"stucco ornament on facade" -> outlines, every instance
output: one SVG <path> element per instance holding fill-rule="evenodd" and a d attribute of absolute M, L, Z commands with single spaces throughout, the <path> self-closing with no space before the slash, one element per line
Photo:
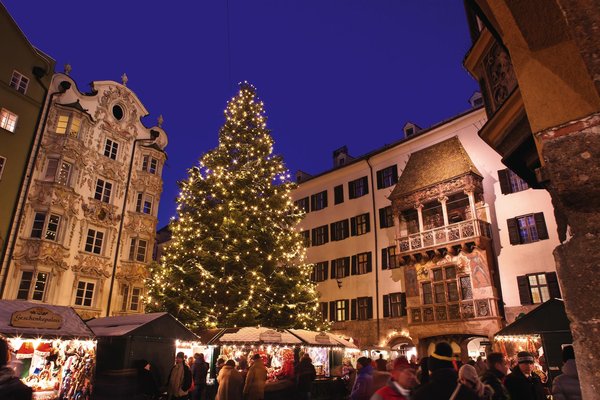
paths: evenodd
<path fill-rule="evenodd" d="M 84 213 L 84 216 L 87 220 L 103 226 L 115 226 L 121 219 L 117 206 L 109 204 L 90 198 L 88 203 L 82 203 L 81 207 Z"/>
<path fill-rule="evenodd" d="M 68 249 L 59 244 L 37 239 L 28 239 L 17 244 L 14 258 L 18 265 L 41 265 L 48 266 L 54 273 L 58 273 L 68 269 L 68 264 L 64 261 L 68 255 Z"/>
<path fill-rule="evenodd" d="M 111 265 L 109 261 L 103 258 L 98 256 L 78 254 L 74 259 L 78 262 L 70 267 L 74 272 L 86 275 L 86 276 L 102 278 L 101 277 L 107 278 L 110 277 Z"/>
<path fill-rule="evenodd" d="M 136 125 L 139 121 L 140 117 L 137 110 L 138 107 L 130 91 L 120 86 L 113 86 L 102 94 L 98 101 L 98 106 L 94 115 L 94 119 L 103 121 L 102 126 L 109 131 L 116 132 L 123 134 L 127 139 L 131 139 L 137 137 L 138 130 Z M 112 117 L 111 108 L 118 104 L 122 104 L 124 115 L 122 121 L 117 121 Z"/>

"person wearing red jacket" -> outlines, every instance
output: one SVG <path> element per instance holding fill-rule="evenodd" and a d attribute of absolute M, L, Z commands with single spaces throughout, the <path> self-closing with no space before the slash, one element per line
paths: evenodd
<path fill-rule="evenodd" d="M 411 390 L 416 384 L 416 377 L 415 372 L 405 357 L 399 357 L 394 361 L 393 368 L 390 372 L 391 374 L 391 378 L 385 386 L 376 391 L 370 400 L 390 400 L 394 399 L 399 400 L 408 400 Z"/>

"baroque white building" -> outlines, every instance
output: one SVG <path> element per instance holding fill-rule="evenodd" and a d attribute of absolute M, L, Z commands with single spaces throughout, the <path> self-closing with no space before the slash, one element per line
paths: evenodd
<path fill-rule="evenodd" d="M 140 120 L 149 113 L 134 93 L 123 84 L 111 81 L 96 81 L 91 84 L 91 93 L 82 93 L 68 75 L 56 73 L 51 82 L 43 121 L 32 158 L 33 172 L 26 187 L 24 205 L 21 210 L 10 258 L 4 267 L 5 286 L 2 298 L 28 300 L 36 302 L 72 306 L 84 318 L 143 312 L 144 285 L 151 259 L 157 221 L 157 214 L 162 187 L 161 175 L 166 156 L 167 135 L 161 127 L 161 117 L 157 126 L 147 128 Z"/>
<path fill-rule="evenodd" d="M 357 158 L 349 156 L 346 147 L 334 151 L 334 168 L 315 176 L 300 172 L 293 199 L 307 214 L 299 226 L 305 237 L 308 261 L 314 264 L 313 278 L 318 284 L 323 318 L 333 321 L 333 331 L 356 338 L 362 347 L 377 346 L 397 348 L 417 346 L 423 354 L 439 340 L 449 340 L 456 351 L 466 355 L 469 344 L 475 337 L 486 342 L 506 321 L 512 322 L 517 315 L 552 297 L 560 297 L 552 252 L 559 241 L 550 197 L 546 191 L 531 189 L 503 165 L 499 155 L 479 138 L 478 131 L 486 122 L 485 112 L 482 108 L 469 111 L 424 130 L 411 122 L 404 126 L 404 137 L 394 143 Z"/>

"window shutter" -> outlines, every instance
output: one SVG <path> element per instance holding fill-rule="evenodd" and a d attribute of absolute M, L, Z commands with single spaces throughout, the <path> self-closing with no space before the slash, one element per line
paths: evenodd
<path fill-rule="evenodd" d="M 312 267 L 311 276 L 311 281 L 316 282 L 316 268 L 318 267 L 314 266 Z"/>
<path fill-rule="evenodd" d="M 310 209 L 311 211 L 315 211 L 316 207 L 316 195 L 311 195 L 310 200 Z"/>
<path fill-rule="evenodd" d="M 379 170 L 381 171 L 377 171 L 377 189 L 381 189 L 383 186 L 383 170 Z"/>
<path fill-rule="evenodd" d="M 520 301 L 522 305 L 528 305 L 532 304 L 532 300 L 528 277 L 524 275 L 522 276 L 517 276 L 517 281 L 519 293 Z"/>
<path fill-rule="evenodd" d="M 366 232 L 370 232 L 370 213 L 367 213 L 366 216 Z"/>
<path fill-rule="evenodd" d="M 329 261 L 325 261 L 324 264 L 324 274 L 323 274 L 325 281 L 327 278 L 328 275 L 329 277 Z"/>
<path fill-rule="evenodd" d="M 355 198 L 355 184 L 353 181 L 348 183 L 348 187 L 349 199 L 351 199 Z"/>
<path fill-rule="evenodd" d="M 327 302 L 322 302 L 321 305 L 322 321 L 326 321 L 328 318 L 328 306 Z"/>
<path fill-rule="evenodd" d="M 317 243 L 316 240 L 316 229 L 312 229 L 311 234 L 311 243 Z"/>
<path fill-rule="evenodd" d="M 337 230 L 335 228 L 335 223 L 331 223 L 330 226 L 331 241 L 335 241 L 338 240 L 337 234 Z"/>
<path fill-rule="evenodd" d="M 367 273 L 372 272 L 372 257 L 371 252 L 368 252 L 367 255 L 367 264 L 366 269 Z"/>
<path fill-rule="evenodd" d="M 401 297 L 401 316 L 407 316 L 407 306 L 406 293 L 400 293 Z"/>
<path fill-rule="evenodd" d="M 515 245 L 521 244 L 517 219 L 516 218 L 512 218 L 507 220 L 508 231 L 509 235 L 510 244 Z"/>
<path fill-rule="evenodd" d="M 356 217 L 351 217 L 350 223 L 351 225 L 351 236 L 356 236 L 357 232 L 356 225 Z"/>
<path fill-rule="evenodd" d="M 536 226 L 538 234 L 538 237 L 540 240 L 549 239 L 549 237 L 543 213 L 535 213 L 534 216 Z"/>
<path fill-rule="evenodd" d="M 557 276 L 555 272 L 545 273 L 550 296 L 552 298 L 562 298 L 559 285 L 557 278 Z"/>
<path fill-rule="evenodd" d="M 338 204 L 343 203 L 344 199 L 343 194 L 343 185 L 339 185 L 334 188 L 334 200 L 335 204 Z"/>
<path fill-rule="evenodd" d="M 349 223 L 348 219 L 346 219 L 343 221 L 344 227 L 344 234 L 342 238 L 343 239 L 347 238 L 349 235 Z"/>
<path fill-rule="evenodd" d="M 329 241 L 329 229 L 327 225 L 325 225 L 324 228 L 325 231 L 323 237 L 324 235 L 324 243 L 328 243 Z"/>
<path fill-rule="evenodd" d="M 372 297 L 368 297 L 367 300 L 367 317 L 368 319 L 372 319 L 373 317 L 373 299 Z"/>
<path fill-rule="evenodd" d="M 379 211 L 379 213 L 380 227 L 383 228 L 387 227 L 386 223 L 385 212 L 385 208 L 380 208 Z"/>
<path fill-rule="evenodd" d="M 368 194 L 369 193 L 368 180 L 368 176 L 367 178 L 366 176 L 362 178 L 363 182 L 363 187 L 365 188 L 364 193 L 364 194 Z"/>
<path fill-rule="evenodd" d="M 383 270 L 388 269 L 389 265 L 388 264 L 388 250 L 387 248 L 383 248 L 381 251 L 382 269 Z"/>
<path fill-rule="evenodd" d="M 389 295 L 384 295 L 383 298 L 383 317 L 390 317 L 390 306 Z"/>
<path fill-rule="evenodd" d="M 345 316 L 345 320 L 348 320 L 349 318 L 349 312 L 348 312 L 350 307 L 349 306 L 349 300 L 344 300 L 345 304 L 345 311 L 346 309 Z"/>
<path fill-rule="evenodd" d="M 330 310 L 329 316 L 329 320 L 332 321 L 336 321 L 336 312 L 335 301 L 331 301 L 330 303 L 329 301 L 329 312 Z"/>
<path fill-rule="evenodd" d="M 328 205 L 328 195 L 327 191 L 324 191 L 323 194 L 323 208 L 327 207 Z"/>
<path fill-rule="evenodd" d="M 392 168 L 392 172 L 393 182 L 396 183 L 397 183 L 398 179 L 398 172 L 397 165 L 393 165 Z"/>
<path fill-rule="evenodd" d="M 331 263 L 331 276 L 330 274 L 331 279 L 335 279 L 336 277 L 336 268 L 337 262 L 334 260 L 332 260 Z"/>
<path fill-rule="evenodd" d="M 343 276 L 350 276 L 350 257 L 346 257 L 345 260 L 345 275 Z"/>
<path fill-rule="evenodd" d="M 502 195 L 503 194 L 508 194 L 512 193 L 512 188 L 510 182 L 509 174 L 509 170 L 508 169 L 498 170 L 498 174 L 500 185 Z"/>
<path fill-rule="evenodd" d="M 356 275 L 357 273 L 357 256 L 353 254 L 351 263 L 352 263 L 351 269 L 351 273 L 352 275 Z"/>
<path fill-rule="evenodd" d="M 357 318 L 357 299 L 351 299 L 351 306 L 350 308 L 351 320 L 356 320 Z"/>

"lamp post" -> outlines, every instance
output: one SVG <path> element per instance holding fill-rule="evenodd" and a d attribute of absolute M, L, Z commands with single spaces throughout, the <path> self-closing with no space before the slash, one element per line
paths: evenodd
<path fill-rule="evenodd" d="M 113 265 L 110 283 L 108 299 L 106 313 L 106 317 L 110 316 L 110 311 L 112 300 L 118 261 L 121 244 L 121 240 L 126 212 L 127 201 L 135 157 L 135 152 L 137 143 L 146 141 L 149 142 L 154 142 L 158 137 L 160 133 L 155 130 L 150 130 L 151 138 L 146 138 L 134 139 L 131 157 L 129 167 L 125 189 L 122 207 L 120 223 L 117 238 L 116 249 L 113 262 Z"/>

